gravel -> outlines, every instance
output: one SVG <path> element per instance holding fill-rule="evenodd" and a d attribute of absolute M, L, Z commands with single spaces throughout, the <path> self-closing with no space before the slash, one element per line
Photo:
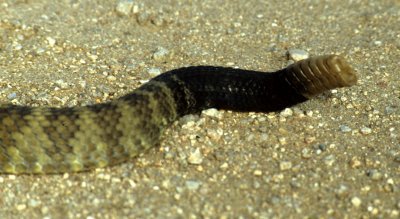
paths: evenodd
<path fill-rule="evenodd" d="M 134 5 L 134 1 L 132 0 L 119 0 L 116 7 L 116 10 L 118 14 L 126 16 L 130 14 Z"/>
<path fill-rule="evenodd" d="M 160 75 L 162 72 L 160 68 L 149 68 L 147 71 L 150 76 L 150 77 L 154 77 Z"/>
<path fill-rule="evenodd" d="M 308 52 L 305 51 L 300 49 L 292 49 L 288 50 L 288 55 L 290 59 L 296 62 L 297 61 L 298 61 L 309 58 L 309 56 Z"/>
<path fill-rule="evenodd" d="M 153 56 L 152 56 L 155 61 L 160 62 L 165 61 L 167 58 L 169 54 L 169 51 L 166 49 L 162 47 L 159 47 L 153 54 Z"/>
<path fill-rule="evenodd" d="M 343 132 L 350 132 L 353 130 L 351 128 L 345 125 L 340 125 L 340 131 Z"/>
<path fill-rule="evenodd" d="M 161 72 L 181 67 L 195 65 L 222 65 L 260 71 L 274 71 L 285 66 L 290 59 L 300 59 L 307 55 L 342 54 L 358 72 L 359 80 L 357 86 L 332 91 L 281 112 L 267 113 L 234 112 L 212 109 L 182 118 L 165 131 L 159 145 L 129 162 L 112 167 L 83 173 L 39 176 L 31 175 L 0 175 L 0 218 L 317 218 L 399 218 L 400 204 L 399 174 L 400 154 L 400 98 L 398 73 L 400 6 L 396 0 L 380 1 L 263 1 L 259 0 L 217 1 L 126 1 L 3 1 L 0 5 L 0 102 L 34 106 L 72 106 L 109 101 L 127 93 Z"/>

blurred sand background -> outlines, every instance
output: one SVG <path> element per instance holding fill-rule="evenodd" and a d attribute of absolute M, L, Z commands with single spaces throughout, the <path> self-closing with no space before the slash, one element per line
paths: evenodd
<path fill-rule="evenodd" d="M 230 66 L 256 70 L 272 71 L 285 67 L 289 62 L 286 54 L 291 48 L 307 51 L 310 55 L 343 54 L 358 72 L 360 83 L 349 89 L 338 89 L 281 113 L 240 113 L 208 110 L 200 115 L 188 116 L 178 121 L 166 132 L 160 145 L 126 164 L 85 173 L 41 176 L 28 176 L 0 175 L 0 218 L 287 218 L 400 218 L 400 57 L 400 2 L 396 0 L 371 1 L 365 0 L 296 1 L 222 0 L 85 1 L 75 0 L 1 0 L 0 5 L 0 102 L 38 106 L 69 106 L 103 102 L 128 93 L 157 73 L 188 65 L 213 65 Z"/>

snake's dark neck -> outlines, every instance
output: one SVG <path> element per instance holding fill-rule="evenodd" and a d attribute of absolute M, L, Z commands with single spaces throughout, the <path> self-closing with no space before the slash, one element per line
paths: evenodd
<path fill-rule="evenodd" d="M 178 114 L 183 115 L 192 113 L 196 113 L 204 109 L 211 108 L 224 109 L 236 111 L 243 111 L 266 112 L 277 111 L 307 100 L 307 98 L 298 93 L 284 78 L 285 69 L 273 73 L 269 73 L 229 68 L 222 67 L 200 66 L 195 66 L 173 70 L 165 73 L 153 79 L 155 81 L 160 81 L 166 84 L 171 89 L 177 104 Z"/>

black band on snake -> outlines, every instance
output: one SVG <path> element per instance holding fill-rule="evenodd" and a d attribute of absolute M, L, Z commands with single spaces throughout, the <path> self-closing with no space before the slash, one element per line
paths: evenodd
<path fill-rule="evenodd" d="M 355 73 L 341 56 L 332 55 L 310 58 L 297 62 L 277 72 L 269 73 L 221 67 L 201 66 L 177 69 L 159 75 L 129 94 L 110 102 L 88 106 L 67 108 L 60 108 L 13 106 L 0 107 L 0 173 L 20 174 L 27 173 L 53 173 L 76 172 L 119 164 L 158 144 L 163 130 L 180 116 L 199 112 L 204 109 L 211 108 L 245 111 L 266 112 L 277 111 L 305 101 L 314 96 L 331 89 L 354 85 L 357 80 Z"/>

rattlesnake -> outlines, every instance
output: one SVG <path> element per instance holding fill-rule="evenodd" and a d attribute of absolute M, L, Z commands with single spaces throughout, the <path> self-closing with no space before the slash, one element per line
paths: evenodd
<path fill-rule="evenodd" d="M 330 55 L 311 58 L 294 63 L 286 68 L 273 73 L 269 73 L 222 67 L 202 66 L 181 68 L 161 74 L 130 93 L 110 102 L 80 107 L 60 108 L 18 106 L 15 105 L 0 107 L 0 173 L 20 174 L 25 173 L 53 173 L 76 172 L 114 165 L 128 160 L 158 143 L 163 130 L 176 119 L 186 114 L 197 113 L 204 109 L 213 108 L 241 111 L 249 111 L 264 112 L 277 111 L 304 101 L 322 92 L 339 87 L 350 86 L 356 83 L 357 77 L 347 62 L 341 56 Z"/>

